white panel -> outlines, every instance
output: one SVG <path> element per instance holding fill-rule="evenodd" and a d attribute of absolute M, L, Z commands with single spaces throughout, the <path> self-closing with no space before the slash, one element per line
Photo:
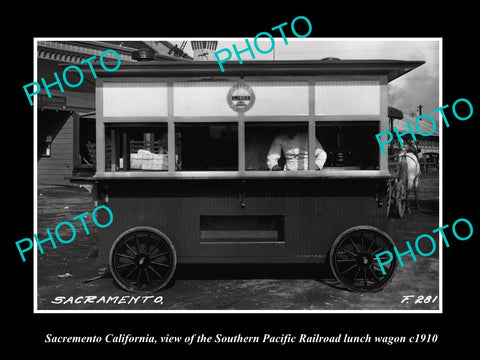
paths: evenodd
<path fill-rule="evenodd" d="M 359 80 L 357 81 L 322 81 L 316 82 L 315 89 L 315 115 L 380 115 L 380 83 L 376 80 Z"/>
<path fill-rule="evenodd" d="M 227 100 L 227 95 L 231 87 L 237 83 L 234 82 L 180 82 L 174 84 L 174 116 L 237 116 L 237 113 L 229 107 Z"/>
<path fill-rule="evenodd" d="M 308 82 L 248 82 L 247 85 L 249 85 L 255 94 L 255 103 L 251 109 L 245 112 L 245 116 L 270 115 L 308 115 L 308 107 L 309 101 L 308 86 Z"/>
<path fill-rule="evenodd" d="M 124 117 L 147 116 L 167 116 L 167 88 L 165 83 L 137 82 L 130 82 L 126 83 L 116 82 L 105 82 L 103 86 L 103 117 Z"/>

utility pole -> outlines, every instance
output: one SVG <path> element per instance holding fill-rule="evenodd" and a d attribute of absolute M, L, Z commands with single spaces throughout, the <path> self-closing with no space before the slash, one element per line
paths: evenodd
<path fill-rule="evenodd" d="M 417 110 L 419 114 L 419 116 L 422 115 L 422 110 L 423 106 L 422 105 L 418 105 Z"/>

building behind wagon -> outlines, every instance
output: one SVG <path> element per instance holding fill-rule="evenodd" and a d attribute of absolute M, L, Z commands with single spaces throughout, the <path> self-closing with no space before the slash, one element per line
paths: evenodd
<path fill-rule="evenodd" d="M 43 88 L 37 96 L 37 184 L 42 185 L 70 185 L 69 179 L 74 175 L 87 175 L 95 172 L 95 164 L 92 146 L 95 142 L 95 81 L 90 73 L 85 71 L 85 78 L 81 86 L 74 88 L 65 87 L 62 93 L 57 85 L 50 88 L 51 96 L 50 98 Z M 55 71 L 61 77 L 64 66 L 81 64 L 80 62 L 93 56 L 97 56 L 94 67 L 98 66 L 98 58 L 106 50 L 112 49 L 119 54 L 122 64 L 136 62 L 131 55 L 140 49 L 145 49 L 153 52 L 156 59 L 163 61 L 189 60 L 193 59 L 167 41 L 52 41 L 37 41 L 37 79 L 45 78 L 47 84 L 55 82 L 54 75 Z M 73 79 L 73 73 L 71 82 L 79 79 Z M 105 56 L 105 63 L 109 60 Z"/>
<path fill-rule="evenodd" d="M 412 116 L 408 114 L 404 114 L 404 120 L 394 120 L 394 125 L 400 133 L 405 132 L 409 130 L 406 122 L 410 123 L 412 129 L 415 135 L 418 144 L 422 150 L 419 156 L 422 157 L 424 153 L 439 153 L 439 127 L 436 128 L 432 135 L 428 136 L 424 136 L 419 133 L 415 125 L 416 117 Z M 431 132 L 432 128 L 432 122 L 424 120 L 420 120 L 418 123 L 418 127 L 422 133 L 427 134 Z M 400 145 L 398 140 L 395 136 L 394 141 L 392 141 L 394 149 L 399 149 Z"/>

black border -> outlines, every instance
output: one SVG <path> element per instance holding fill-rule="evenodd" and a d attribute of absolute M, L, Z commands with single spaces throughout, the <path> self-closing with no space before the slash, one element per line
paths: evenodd
<path fill-rule="evenodd" d="M 4 73 L 8 73 L 3 100 L 9 115 L 3 117 L 7 126 L 3 133 L 4 147 L 14 154 L 15 161 L 6 159 L 8 171 L 3 171 L 6 215 L 4 222 L 7 265 L 3 295 L 5 316 L 9 316 L 4 343 L 13 350 L 20 351 L 27 346 L 38 354 L 88 354 L 102 357 L 98 345 L 50 345 L 42 343 L 46 333 L 55 333 L 61 335 L 105 335 L 109 333 L 129 333 L 185 336 L 194 333 L 234 335 L 238 333 L 249 335 L 296 333 L 335 335 L 339 333 L 402 336 L 419 333 L 435 333 L 439 335 L 438 343 L 398 346 L 348 345 L 339 350 L 338 346 L 320 344 L 304 346 L 266 346 L 270 352 L 308 352 L 316 356 L 340 355 L 351 350 L 373 349 L 375 355 L 383 352 L 398 353 L 400 348 L 410 357 L 422 349 L 433 355 L 444 349 L 461 350 L 463 354 L 474 346 L 476 339 L 475 323 L 471 321 L 475 313 L 478 237 L 476 154 L 477 118 L 480 110 L 476 85 L 476 46 L 478 42 L 474 30 L 479 21 L 474 19 L 474 5 L 457 2 L 446 9 L 440 4 L 422 5 L 392 4 L 378 7 L 372 3 L 361 3 L 336 5 L 313 2 L 310 10 L 305 6 L 294 9 L 290 3 L 267 4 L 263 13 L 253 4 L 223 3 L 219 5 L 186 3 L 176 9 L 165 7 L 162 3 L 138 4 L 111 3 L 105 11 L 87 3 L 67 9 L 65 4 L 36 4 L 16 12 L 20 18 L 18 28 L 4 22 L 2 27 L 7 38 L 2 60 Z M 459 98 L 469 98 L 475 110 L 472 118 L 464 122 L 453 120 L 443 134 L 444 173 L 443 224 L 450 224 L 459 218 L 469 218 L 475 229 L 474 236 L 466 242 L 455 241 L 444 253 L 444 314 L 157 314 L 33 314 L 33 260 L 30 256 L 24 264 L 20 261 L 14 242 L 33 233 L 33 169 L 31 165 L 33 150 L 33 110 L 26 101 L 22 86 L 33 80 L 33 36 L 69 36 L 202 37 L 249 37 L 301 15 L 308 17 L 313 25 L 312 37 L 443 37 L 443 104 L 451 104 Z M 181 354 L 187 347 L 178 345 L 152 347 L 116 346 L 107 347 L 110 355 L 117 351 L 138 353 L 151 350 L 160 357 L 167 350 Z M 252 346 L 231 344 L 228 348 L 238 352 L 245 349 L 255 356 L 258 345 Z M 217 352 L 224 346 L 212 345 L 199 345 L 188 350 Z M 232 353 L 223 352 L 224 357 Z"/>

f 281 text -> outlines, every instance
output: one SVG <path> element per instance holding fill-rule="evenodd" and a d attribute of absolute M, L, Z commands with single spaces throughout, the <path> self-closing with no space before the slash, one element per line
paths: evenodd
<path fill-rule="evenodd" d="M 428 295 L 427 296 L 421 295 L 415 296 L 417 295 L 403 295 L 403 299 L 400 303 L 404 304 L 403 303 L 407 304 L 411 301 L 415 304 L 422 304 L 435 303 L 438 298 L 438 296 L 434 296 Z"/>

